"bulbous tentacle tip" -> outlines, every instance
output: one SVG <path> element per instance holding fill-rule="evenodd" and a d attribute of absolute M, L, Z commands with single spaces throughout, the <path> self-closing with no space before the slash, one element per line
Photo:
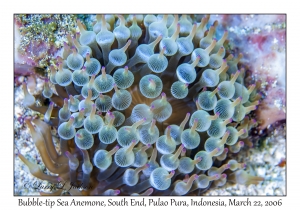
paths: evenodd
<path fill-rule="evenodd" d="M 220 174 L 215 174 L 214 176 L 213 174 L 213 179 L 218 180 L 220 178 Z"/>
<path fill-rule="evenodd" d="M 151 195 L 153 193 L 154 189 L 153 188 L 149 188 L 147 191 L 150 193 L 147 195 Z"/>
<path fill-rule="evenodd" d="M 70 121 L 74 121 L 75 120 L 74 116 L 71 116 L 70 119 Z"/>
<path fill-rule="evenodd" d="M 68 151 L 67 150 L 64 154 L 66 155 L 64 156 L 70 157 L 73 155 Z"/>
<path fill-rule="evenodd" d="M 186 115 L 187 118 L 189 118 L 191 114 L 190 113 L 189 111 Z"/>
<path fill-rule="evenodd" d="M 190 177 L 189 174 L 186 174 L 183 180 L 185 182 L 187 182 Z"/>
<path fill-rule="evenodd" d="M 77 52 L 77 50 L 75 46 L 72 46 L 71 48 L 72 52 L 76 54 Z"/>
<path fill-rule="evenodd" d="M 257 120 L 256 119 L 252 119 L 252 123 L 257 123 Z"/>
<path fill-rule="evenodd" d="M 221 177 L 219 177 L 223 179 L 227 178 L 227 174 L 223 174 L 225 173 L 221 174 Z"/>
<path fill-rule="evenodd" d="M 57 181 L 59 182 L 63 182 L 65 180 L 61 177 L 57 177 Z"/>
<path fill-rule="evenodd" d="M 116 189 L 115 191 L 114 189 L 114 195 L 119 195 L 120 194 L 120 190 Z"/>
<path fill-rule="evenodd" d="M 201 158 L 200 156 L 195 159 L 200 162 L 202 160 L 202 156 Z"/>
<path fill-rule="evenodd" d="M 213 24 L 213 27 L 216 28 L 218 26 L 219 22 L 218 20 L 215 20 Z"/>
<path fill-rule="evenodd" d="M 225 167 L 225 169 L 229 169 L 230 168 L 230 164 L 226 164 Z"/>
<path fill-rule="evenodd" d="M 155 106 L 153 105 L 150 106 L 150 111 L 153 111 L 155 108 Z M 154 120 L 155 120 L 155 119 L 154 118 Z"/>

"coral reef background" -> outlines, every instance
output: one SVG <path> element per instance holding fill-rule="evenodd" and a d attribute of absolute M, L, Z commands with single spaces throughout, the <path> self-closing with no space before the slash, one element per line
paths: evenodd
<path fill-rule="evenodd" d="M 253 175 L 257 175 L 269 178 L 261 184 L 247 188 L 243 186 L 226 186 L 216 190 L 209 191 L 205 194 L 234 195 L 285 195 L 285 166 L 283 163 L 286 157 L 285 152 L 285 75 L 285 19 L 284 15 L 271 15 L 267 16 L 261 15 L 211 15 L 210 24 L 217 19 L 221 24 L 223 30 L 229 30 L 230 47 L 233 52 L 243 52 L 245 56 L 240 62 L 253 72 L 250 80 L 254 81 L 261 80 L 263 89 L 262 94 L 264 98 L 262 105 L 256 114 L 259 118 L 261 127 L 253 132 L 253 138 L 257 138 L 256 144 L 250 149 L 239 154 L 240 162 L 251 162 L 249 169 Z M 59 33 L 54 37 L 49 37 L 45 40 L 44 38 L 47 34 L 40 33 L 36 41 L 27 43 L 25 41 L 34 37 L 29 38 L 27 32 L 25 36 L 20 33 L 20 45 L 16 44 L 15 86 L 15 100 L 16 104 L 15 109 L 15 142 L 16 148 L 22 148 L 22 153 L 26 153 L 34 159 L 37 159 L 37 163 L 42 165 L 34 147 L 30 140 L 30 136 L 23 125 L 25 116 L 31 116 L 35 114 L 24 108 L 20 105 L 23 96 L 18 86 L 26 76 L 27 81 L 32 81 L 32 93 L 36 93 L 42 90 L 42 81 L 39 77 L 43 77 L 42 68 L 52 62 L 51 59 L 56 55 L 55 51 L 59 49 L 65 39 L 64 33 L 75 29 L 72 28 L 75 18 L 71 16 L 67 16 L 58 22 L 62 25 L 49 24 L 47 28 L 43 28 L 42 31 L 50 31 L 58 29 Z M 35 179 L 23 171 L 23 165 L 16 158 L 15 167 L 15 171 L 21 172 L 15 174 L 15 180 L 23 180 L 15 183 L 15 194 L 32 194 L 37 193 L 21 187 L 18 183 L 31 182 Z M 33 20 L 23 19 L 20 17 L 16 19 L 16 27 L 22 27 L 22 23 Z M 43 51 L 43 46 L 51 42 L 54 46 L 47 52 Z M 40 27 L 32 25 L 33 35 L 36 39 L 35 27 Z M 64 27 L 64 21 L 69 21 L 68 27 Z M 42 19 L 35 19 L 32 23 L 38 23 Z M 33 69 L 24 74 L 23 68 L 25 69 Z M 31 50 L 22 51 L 23 48 L 36 50 Z M 92 20 L 85 20 L 88 24 Z M 27 27 L 21 30 L 28 30 Z M 26 68 L 23 63 L 27 64 Z"/>

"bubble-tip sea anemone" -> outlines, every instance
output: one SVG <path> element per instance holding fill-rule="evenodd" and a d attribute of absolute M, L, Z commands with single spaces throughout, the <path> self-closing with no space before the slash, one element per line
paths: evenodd
<path fill-rule="evenodd" d="M 206 33 L 209 16 L 203 16 L 201 22 L 197 22 L 196 16 L 180 15 L 147 16 L 97 15 L 97 22 L 91 31 L 87 30 L 80 20 L 76 20 L 80 32 L 73 37 L 69 34 L 64 44 L 62 57 L 57 57 L 57 64 L 50 67 L 50 79 L 45 81 L 43 96 L 51 101 L 49 106 L 37 106 L 35 97 L 28 92 L 25 82 L 22 86 L 25 95 L 23 105 L 44 115 L 45 123 L 39 120 L 26 121 L 37 148 L 47 169 L 57 175 L 47 175 L 36 169 L 37 166 L 19 154 L 22 161 L 27 165 L 34 176 L 54 183 L 62 180 L 81 183 L 85 186 L 91 185 L 93 189 L 75 190 L 69 192 L 75 195 L 127 195 L 143 193 L 145 195 L 189 195 L 208 187 L 211 182 L 215 182 L 216 186 L 223 186 L 229 177 L 230 181 L 249 184 L 260 182 L 261 178 L 247 175 L 239 164 L 229 157 L 226 153 L 237 153 L 245 145 L 243 139 L 252 127 L 248 115 L 259 104 L 257 99 L 250 94 L 256 94 L 255 84 L 245 88 L 242 74 L 237 65 L 241 56 L 234 60 L 229 56 L 224 43 L 228 35 L 227 30 L 219 40 L 214 39 L 218 23 L 215 22 Z M 49 124 L 57 129 L 60 140 L 60 152 L 54 148 Z M 52 91 L 50 86 L 54 86 L 56 91 Z M 227 160 L 228 164 L 219 166 Z"/>

